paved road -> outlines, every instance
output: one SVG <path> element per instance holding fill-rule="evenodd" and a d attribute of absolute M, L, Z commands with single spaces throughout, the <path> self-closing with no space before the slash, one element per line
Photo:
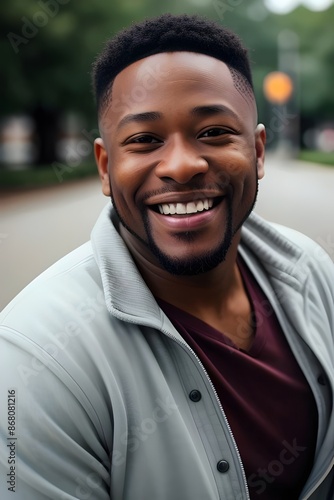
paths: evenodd
<path fill-rule="evenodd" d="M 269 157 L 267 163 L 265 176 L 260 185 L 260 191 L 256 211 L 265 218 L 294 228 L 309 236 L 320 244 L 334 261 L 334 168 L 316 165 L 309 163 Z"/>
<path fill-rule="evenodd" d="M 108 201 L 102 194 L 98 177 L 73 183 L 61 184 L 48 188 L 1 195 L 0 204 L 0 310 L 27 284 L 41 272 L 65 254 L 89 239 L 90 232 L 99 213 Z"/>
<path fill-rule="evenodd" d="M 1 282 L 0 309 L 4 307 L 24 286 L 56 260 L 88 239 L 92 227 L 99 213 L 108 200 L 102 195 L 98 178 L 67 184 L 61 184 L 47 189 L 1 195 L 0 204 L 0 278 Z M 320 243 L 328 252 L 334 260 L 334 227 L 333 223 L 334 207 L 334 169 L 298 162 L 268 157 L 266 177 L 261 181 L 259 197 L 256 211 L 267 219 L 285 224 L 300 230 Z"/>

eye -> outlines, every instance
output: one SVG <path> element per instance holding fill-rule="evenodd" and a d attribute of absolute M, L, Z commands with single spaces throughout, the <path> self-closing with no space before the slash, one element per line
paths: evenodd
<path fill-rule="evenodd" d="M 161 141 L 154 137 L 150 135 L 139 135 L 141 136 L 134 137 L 130 139 L 129 139 L 128 143 L 137 144 L 153 144 L 160 143 Z"/>
<path fill-rule="evenodd" d="M 204 138 L 215 137 L 223 135 L 230 132 L 228 130 L 218 127 L 214 127 L 207 130 L 199 136 L 201 137 L 199 138 Z"/>
<path fill-rule="evenodd" d="M 129 153 L 137 153 L 139 154 L 144 153 L 148 153 L 154 151 L 159 148 L 163 144 L 163 140 L 154 136 L 149 133 L 143 133 L 134 135 L 126 139 L 122 144 L 126 149 Z"/>

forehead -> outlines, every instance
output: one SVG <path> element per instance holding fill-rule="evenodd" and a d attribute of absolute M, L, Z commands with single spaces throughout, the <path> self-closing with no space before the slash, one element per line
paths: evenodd
<path fill-rule="evenodd" d="M 256 123 L 256 107 L 254 98 L 251 90 L 245 91 L 246 84 L 242 75 L 235 71 L 231 71 L 225 63 L 207 55 L 189 52 L 168 52 L 153 55 L 135 62 L 127 67 L 117 75 L 113 83 L 110 99 L 103 114 L 107 121 L 111 120 L 115 123 L 128 113 L 140 113 L 150 111 L 158 111 L 159 107 L 169 103 L 171 112 L 177 105 L 180 109 L 188 104 L 206 104 L 210 101 L 230 106 L 242 118 L 247 117 Z"/>

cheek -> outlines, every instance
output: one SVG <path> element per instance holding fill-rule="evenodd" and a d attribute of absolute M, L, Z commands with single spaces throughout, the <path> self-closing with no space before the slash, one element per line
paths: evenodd
<path fill-rule="evenodd" d="M 236 149 L 231 151 L 221 159 L 220 166 L 220 170 L 218 174 L 219 183 L 222 185 L 231 185 L 234 191 L 240 190 L 244 184 L 249 182 L 256 174 L 256 162 L 252 155 L 252 151 L 247 151 L 247 153 L 242 153 Z"/>
<path fill-rule="evenodd" d="M 111 195 L 113 202 L 116 206 L 122 218 L 129 218 L 133 212 L 134 208 L 133 203 L 132 186 L 127 183 L 126 179 L 120 178 L 116 176 L 111 176 Z"/>
<path fill-rule="evenodd" d="M 254 200 L 254 195 L 257 189 L 257 174 L 256 159 L 254 156 L 252 151 L 247 149 L 245 154 L 238 151 L 232 152 L 225 164 L 225 168 L 220 172 L 219 180 L 227 183 L 231 186 L 233 194 L 233 205 L 237 208 L 239 204 L 250 203 Z"/>
<path fill-rule="evenodd" d="M 155 174 L 155 168 L 157 161 L 147 157 L 147 155 L 133 154 L 120 151 L 115 151 L 111 157 L 110 168 L 111 189 L 113 197 L 123 204 L 125 209 L 135 212 L 139 210 L 143 197 L 148 192 L 156 189 L 159 182 Z"/>
<path fill-rule="evenodd" d="M 111 155 L 110 166 L 110 178 L 112 194 L 115 199 L 120 199 L 125 198 L 129 204 L 129 199 L 135 187 L 136 176 L 134 173 L 132 166 L 129 162 L 124 161 L 121 155 L 115 154 L 117 155 Z"/>
<path fill-rule="evenodd" d="M 138 192 L 145 182 L 145 177 L 142 169 L 132 161 L 130 162 L 121 161 L 117 159 L 118 161 L 110 164 L 112 165 L 110 173 L 111 192 L 111 196 L 120 216 L 128 226 L 134 229 L 139 229 L 138 224 L 142 225 L 142 215 L 136 203 L 136 197 Z"/>

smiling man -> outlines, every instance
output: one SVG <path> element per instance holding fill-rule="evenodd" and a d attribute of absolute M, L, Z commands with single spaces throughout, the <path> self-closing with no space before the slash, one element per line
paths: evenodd
<path fill-rule="evenodd" d="M 140 255 L 162 267 L 172 274 L 191 276 L 212 270 L 224 260 L 235 236 L 252 209 L 255 201 L 258 176 L 262 177 L 265 134 L 262 124 L 257 127 L 254 97 L 250 92 L 244 97 L 235 85 L 230 70 L 225 64 L 210 56 L 183 51 L 156 54 L 138 61 L 125 68 L 115 79 L 109 105 L 101 109 L 101 121 L 102 140 L 96 141 L 96 155 L 105 194 L 112 197 L 115 208 L 125 230 L 121 233 L 131 249 L 136 247 Z M 161 82 L 143 100 L 132 102 L 130 114 L 127 109 L 114 109 L 112 101 L 121 99 L 123 93 L 131 95 L 133 88 L 141 88 L 141 75 L 158 66 L 165 76 Z M 237 255 L 235 247 L 228 268 Z M 104 120 L 111 125 L 104 130 Z"/>
<path fill-rule="evenodd" d="M 8 405 L 1 405 L 2 467 L 1 498 L 7 498 L 15 486 L 16 499 L 179 500 L 298 500 L 334 500 L 333 476 L 334 276 L 333 263 L 315 243 L 295 231 L 268 223 L 253 213 L 259 181 L 264 175 L 265 128 L 258 121 L 248 56 L 238 37 L 216 23 L 197 17 L 164 15 L 127 28 L 109 41 L 95 62 L 93 74 L 101 137 L 95 141 L 95 155 L 104 194 L 112 201 L 102 213 L 87 244 L 62 259 L 18 296 L 1 314 L 2 396 Z"/>

